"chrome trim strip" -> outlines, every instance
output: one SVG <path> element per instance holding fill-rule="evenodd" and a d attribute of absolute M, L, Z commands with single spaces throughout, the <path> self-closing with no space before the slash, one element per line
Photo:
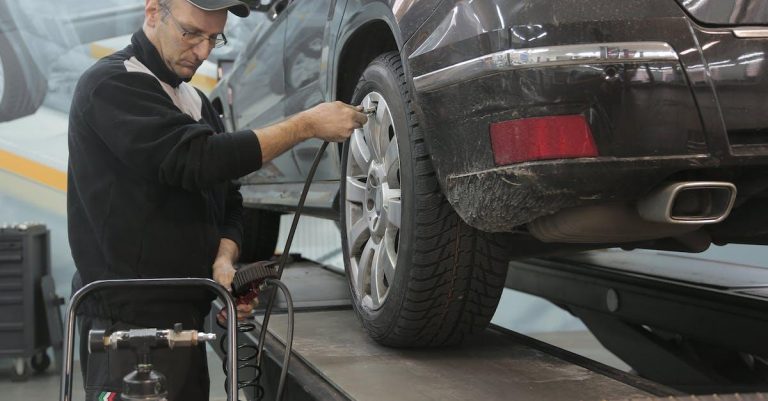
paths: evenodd
<path fill-rule="evenodd" d="M 739 38 L 768 38 L 768 28 L 760 27 L 753 28 L 741 28 L 733 29 L 734 35 Z"/>
<path fill-rule="evenodd" d="M 669 44 L 662 42 L 617 42 L 541 47 L 505 50 L 462 62 L 415 77 L 414 84 L 418 91 L 430 91 L 468 80 L 503 71 L 567 65 L 596 64 L 626 62 L 678 61 L 678 56 Z"/>
<path fill-rule="evenodd" d="M 522 167 L 534 166 L 551 163 L 554 160 L 535 160 L 515 164 L 496 167 L 479 171 L 475 171 L 466 173 L 448 175 L 448 180 L 464 179 L 471 178 L 478 175 L 502 173 Z M 557 163 L 562 163 L 564 166 L 577 163 L 581 165 L 588 164 L 610 163 L 612 165 L 617 163 L 648 162 L 648 157 L 623 157 L 619 158 L 613 157 L 600 157 L 569 159 L 559 159 Z M 690 155 L 659 156 L 652 159 L 655 161 L 686 162 L 690 159 L 698 163 L 702 166 L 715 166 L 708 161 L 711 160 L 711 156 L 707 154 L 692 154 Z"/>

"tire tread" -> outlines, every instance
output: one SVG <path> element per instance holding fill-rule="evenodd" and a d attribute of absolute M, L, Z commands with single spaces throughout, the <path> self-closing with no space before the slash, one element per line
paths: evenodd
<path fill-rule="evenodd" d="M 481 232 L 465 224 L 458 216 L 442 193 L 416 113 L 400 56 L 396 51 L 381 55 L 370 64 L 380 63 L 394 73 L 398 80 L 400 94 L 405 103 L 410 137 L 416 193 L 413 241 L 413 253 L 408 271 L 407 287 L 394 322 L 383 322 L 378 325 L 369 320 L 362 319 L 364 327 L 375 340 L 385 345 L 403 347 L 444 346 L 459 343 L 467 336 L 485 329 L 494 313 L 503 289 L 506 275 L 506 261 L 505 252 L 492 235 Z M 357 89 L 366 81 L 363 76 Z"/>

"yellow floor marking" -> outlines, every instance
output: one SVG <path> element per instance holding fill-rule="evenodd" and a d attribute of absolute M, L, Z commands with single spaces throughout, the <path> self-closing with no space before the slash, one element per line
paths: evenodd
<path fill-rule="evenodd" d="M 67 183 L 67 178 L 66 173 L 40 163 L 0 149 L 0 169 L 5 170 L 38 183 L 66 193 Z"/>
<path fill-rule="evenodd" d="M 4 197 L 10 197 L 32 207 L 42 209 L 60 216 L 66 216 L 66 193 L 27 179 L 12 173 L 0 170 L 0 207 Z M 13 221 L 0 221 L 0 223 L 13 223 Z"/>

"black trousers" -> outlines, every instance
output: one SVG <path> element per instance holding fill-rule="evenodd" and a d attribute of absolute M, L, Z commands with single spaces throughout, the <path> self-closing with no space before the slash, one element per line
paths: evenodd
<path fill-rule="evenodd" d="M 78 317 L 80 337 L 80 357 L 87 401 L 97 401 L 103 392 L 121 393 L 123 377 L 136 369 L 136 355 L 133 350 L 109 350 L 105 352 L 88 353 L 88 331 L 93 330 L 107 330 L 107 334 L 115 331 L 144 328 L 136 325 L 118 321 L 112 321 L 102 318 L 81 315 Z M 196 347 L 153 350 L 151 354 L 153 369 L 165 375 L 169 401 L 209 401 L 209 386 L 210 388 L 205 346 L 201 345 Z M 185 329 L 201 329 L 204 316 L 189 316 L 185 321 L 200 322 L 192 327 L 185 324 Z M 167 327 L 150 327 L 160 329 L 173 329 L 172 323 Z"/>

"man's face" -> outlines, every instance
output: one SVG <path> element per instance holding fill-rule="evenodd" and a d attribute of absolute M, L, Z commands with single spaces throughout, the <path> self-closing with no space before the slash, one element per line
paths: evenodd
<path fill-rule="evenodd" d="M 168 9 L 164 9 L 154 0 L 148 0 L 146 9 L 148 36 L 155 46 L 168 67 L 184 80 L 192 77 L 198 68 L 208 56 L 214 46 L 214 41 L 207 38 L 214 38 L 223 31 L 227 18 L 227 10 L 211 11 L 203 11 L 185 0 L 174 0 L 168 3 Z"/>

